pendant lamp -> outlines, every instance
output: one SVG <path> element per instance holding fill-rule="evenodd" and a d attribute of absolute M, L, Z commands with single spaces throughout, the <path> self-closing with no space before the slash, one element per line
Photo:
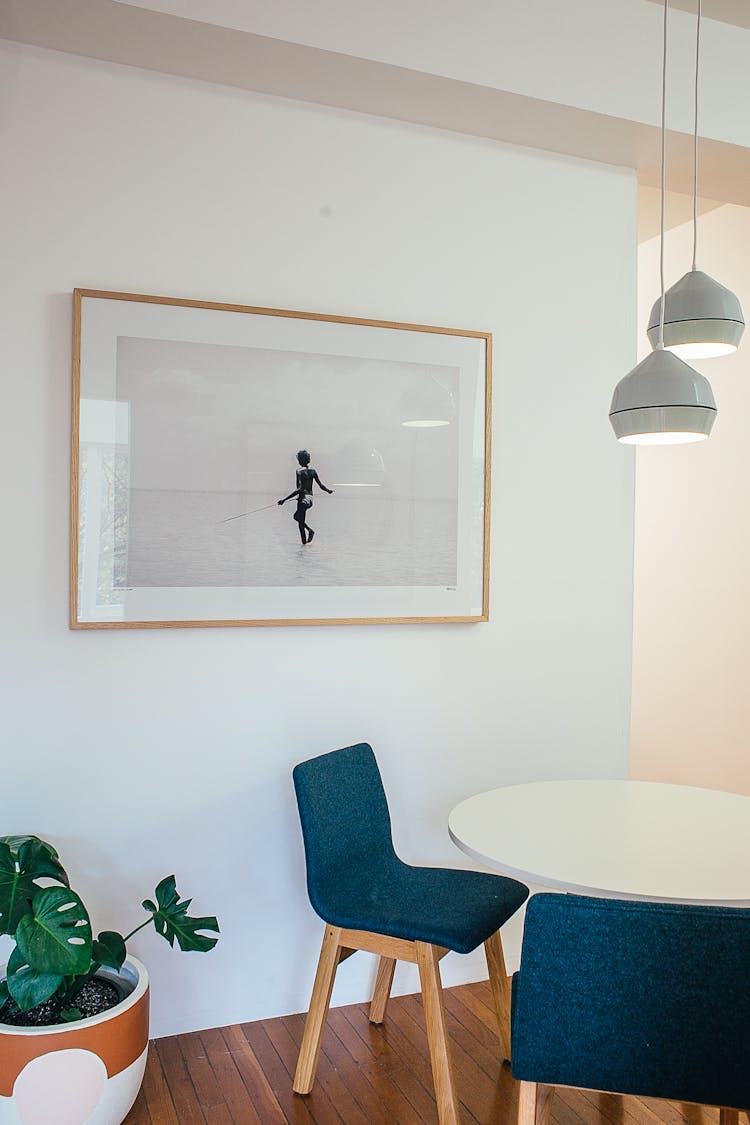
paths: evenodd
<path fill-rule="evenodd" d="M 708 380 L 665 347 L 664 322 L 664 201 L 665 194 L 667 21 L 668 0 L 664 0 L 661 131 L 661 195 L 660 262 L 661 297 L 655 350 L 618 383 L 614 392 L 609 417 L 617 440 L 627 444 L 676 444 L 699 441 L 709 436 L 716 414 L 716 406 Z"/>
<path fill-rule="evenodd" d="M 455 416 L 455 402 L 451 391 L 438 382 L 433 375 L 426 373 L 414 379 L 401 398 L 401 425 L 405 427 L 418 428 L 432 428 L 450 425 Z"/>
<path fill-rule="evenodd" d="M 698 0 L 696 36 L 693 159 L 693 267 L 659 299 L 652 308 L 647 332 L 653 346 L 657 345 L 662 302 L 665 306 L 664 325 L 664 347 L 685 359 L 718 357 L 735 351 L 739 344 L 745 325 L 740 302 L 733 293 L 697 267 L 698 128 L 698 93 L 701 15 L 701 0 Z"/>

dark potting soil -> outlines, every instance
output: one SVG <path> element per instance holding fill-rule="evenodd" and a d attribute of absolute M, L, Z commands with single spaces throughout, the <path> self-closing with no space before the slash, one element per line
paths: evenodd
<path fill-rule="evenodd" d="M 22 1012 L 11 998 L 0 1007 L 0 1023 L 17 1026 L 44 1026 L 70 1022 L 63 1019 L 61 1014 L 66 1006 L 57 998 L 52 998 L 33 1008 Z M 122 995 L 114 984 L 102 979 L 96 978 L 86 982 L 74 1000 L 73 1005 L 81 1014 L 81 1018 L 87 1018 L 101 1013 L 115 1006 L 122 999 Z"/>

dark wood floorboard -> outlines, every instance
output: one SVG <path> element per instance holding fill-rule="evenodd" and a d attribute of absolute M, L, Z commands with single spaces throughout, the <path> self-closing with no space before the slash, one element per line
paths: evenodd
<path fill-rule="evenodd" d="M 304 1015 L 295 1015 L 160 1039 L 151 1043 L 143 1088 L 124 1125 L 437 1125 L 437 1116 L 421 1001 L 418 995 L 392 998 L 384 1025 L 369 1024 L 367 1004 L 332 1008 L 326 1028 L 315 1085 L 311 1094 L 301 1098 L 292 1092 L 292 1081 L 304 1025 Z M 515 1125 L 518 1089 L 508 1067 L 500 1064 L 490 988 L 486 981 L 445 990 L 447 1019 L 463 1125 Z M 557 1090 L 551 1102 L 551 1125 L 719 1125 L 718 1109 L 577 1090 Z"/>

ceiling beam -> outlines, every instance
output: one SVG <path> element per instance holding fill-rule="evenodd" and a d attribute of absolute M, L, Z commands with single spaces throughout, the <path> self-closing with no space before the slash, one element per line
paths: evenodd
<path fill-rule="evenodd" d="M 655 187 L 659 180 L 659 130 L 652 125 L 439 75 L 165 14 L 111 0 L 0 0 L 0 38 L 159 72 L 322 105 L 635 169 L 642 184 Z M 750 149 L 711 139 L 701 140 L 700 194 L 718 201 L 750 205 Z M 692 193 L 692 137 L 670 130 L 668 138 L 667 183 L 670 191 Z"/>

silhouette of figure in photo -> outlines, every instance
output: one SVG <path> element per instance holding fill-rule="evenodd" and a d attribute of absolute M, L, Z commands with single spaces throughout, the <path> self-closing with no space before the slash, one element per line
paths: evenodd
<path fill-rule="evenodd" d="M 300 467 L 296 471 L 296 482 L 297 486 L 294 491 L 284 498 L 278 501 L 279 506 L 283 505 L 286 501 L 296 497 L 298 502 L 293 517 L 298 524 L 301 541 L 303 545 L 311 543 L 315 533 L 306 521 L 307 515 L 313 504 L 313 483 L 317 483 L 320 489 L 329 494 L 333 494 L 333 489 L 327 488 L 321 481 L 316 470 L 310 466 L 310 453 L 304 449 L 297 453 L 297 460 Z"/>

